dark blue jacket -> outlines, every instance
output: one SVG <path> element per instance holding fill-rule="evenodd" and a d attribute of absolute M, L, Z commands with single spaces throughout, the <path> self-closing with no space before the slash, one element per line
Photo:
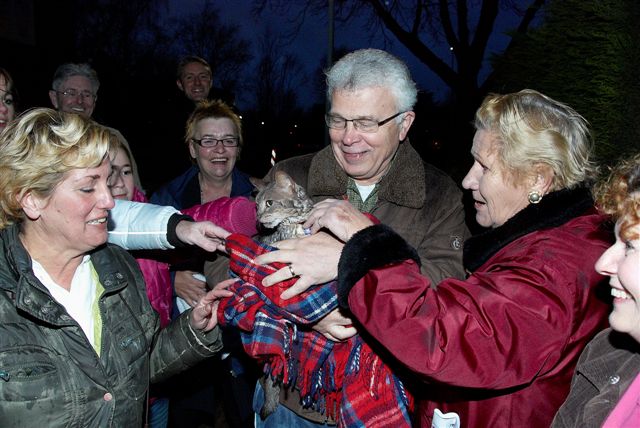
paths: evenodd
<path fill-rule="evenodd" d="M 150 202 L 159 205 L 172 206 L 179 210 L 192 207 L 201 203 L 200 192 L 200 187 L 198 178 L 199 168 L 194 164 L 182 174 L 166 184 L 160 187 L 151 197 Z M 250 181 L 248 175 L 235 168 L 232 170 L 232 187 L 230 197 L 239 196 L 251 197 L 254 187 Z"/>

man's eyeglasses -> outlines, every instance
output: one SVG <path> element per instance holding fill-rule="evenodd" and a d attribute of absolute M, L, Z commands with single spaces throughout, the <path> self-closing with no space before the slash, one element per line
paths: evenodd
<path fill-rule="evenodd" d="M 85 90 L 83 91 L 79 91 L 75 89 L 66 89 L 68 90 L 60 91 L 56 91 L 66 98 L 75 98 L 79 95 L 83 98 L 81 99 L 89 100 L 93 100 L 97 97 L 92 92 Z"/>
<path fill-rule="evenodd" d="M 201 139 L 192 138 L 191 141 L 199 145 L 204 148 L 209 148 L 216 147 L 221 142 L 224 147 L 234 147 L 238 146 L 239 141 L 239 137 L 227 137 L 220 139 L 213 138 L 213 137 L 206 136 Z"/>
<path fill-rule="evenodd" d="M 378 131 L 379 127 L 384 125 L 405 112 L 404 110 L 380 121 L 373 119 L 364 118 L 356 119 L 346 119 L 339 116 L 328 114 L 325 115 L 325 121 L 327 126 L 332 129 L 339 130 L 345 130 L 348 122 L 352 122 L 355 129 L 362 132 L 369 133 L 373 133 Z"/>

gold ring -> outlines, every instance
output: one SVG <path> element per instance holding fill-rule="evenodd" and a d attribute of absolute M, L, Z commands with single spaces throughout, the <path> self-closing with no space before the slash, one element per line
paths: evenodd
<path fill-rule="evenodd" d="M 296 277 L 297 276 L 293 269 L 291 265 L 288 265 L 288 268 L 290 273 L 292 277 Z"/>

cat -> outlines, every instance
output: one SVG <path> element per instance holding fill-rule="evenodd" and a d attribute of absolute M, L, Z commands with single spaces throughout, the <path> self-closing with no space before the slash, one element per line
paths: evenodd
<path fill-rule="evenodd" d="M 270 245 L 281 240 L 304 236 L 305 232 L 302 224 L 307 218 L 313 206 L 313 202 L 307 194 L 304 188 L 298 184 L 284 171 L 276 171 L 273 182 L 266 184 L 255 183 L 259 190 L 256 197 L 257 213 L 257 218 L 260 232 L 259 241 Z"/>
<path fill-rule="evenodd" d="M 279 241 L 303 236 L 307 234 L 302 226 L 313 207 L 313 203 L 302 186 L 298 185 L 288 174 L 282 171 L 276 171 L 273 181 L 265 185 L 259 182 L 254 182 L 259 191 L 256 197 L 258 228 L 261 232 L 272 231 L 268 234 L 261 233 L 258 239 L 261 243 L 272 245 Z M 275 411 L 279 404 L 280 386 L 271 376 L 266 376 L 263 386 L 264 390 L 264 403 L 260 411 L 260 416 L 263 420 Z"/>

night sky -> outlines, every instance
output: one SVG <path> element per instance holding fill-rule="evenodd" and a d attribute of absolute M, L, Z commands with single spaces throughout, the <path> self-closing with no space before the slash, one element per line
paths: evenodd
<path fill-rule="evenodd" d="M 432 92 L 437 100 L 443 100 L 449 92 L 445 84 L 389 33 L 386 42 L 380 33 L 372 35 L 375 31 L 366 26 L 366 20 L 355 18 L 347 24 L 335 21 L 334 48 L 352 50 L 371 47 L 388 50 L 403 59 L 409 66 L 413 77 L 420 89 Z M 289 47 L 289 51 L 297 56 L 302 62 L 310 79 L 320 64 L 325 62 L 328 46 L 327 15 L 321 16 L 308 15 L 296 38 Z M 251 40 L 262 33 L 262 29 L 268 26 L 274 29 L 288 29 L 292 27 L 288 17 L 278 15 L 269 10 L 265 10 L 258 19 L 251 14 L 252 0 L 216 0 L 215 4 L 224 22 L 235 23 L 241 26 L 243 38 Z M 505 36 L 505 32 L 517 25 L 519 17 L 501 11 L 490 44 L 492 52 L 498 52 L 504 49 L 511 38 Z M 201 9 L 203 0 L 172 0 L 172 5 L 168 14 L 175 15 Z M 300 89 L 301 93 L 300 100 L 305 107 L 304 100 L 312 100 L 313 96 L 303 95 L 313 90 L 312 83 L 308 78 L 306 85 Z M 449 52 L 449 46 L 442 44 L 438 51 L 442 58 L 453 57 Z M 240 106 L 245 101 L 241 94 L 238 99 Z M 254 56 L 257 56 L 257 47 L 254 43 Z M 485 69 L 485 76 L 488 71 L 488 65 Z"/>

